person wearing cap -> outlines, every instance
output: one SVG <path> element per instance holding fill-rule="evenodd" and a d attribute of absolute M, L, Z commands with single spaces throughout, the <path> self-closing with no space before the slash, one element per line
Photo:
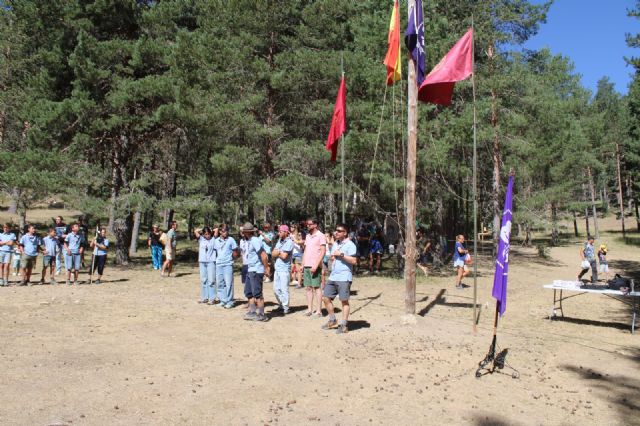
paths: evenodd
<path fill-rule="evenodd" d="M 220 302 L 220 306 L 229 309 L 233 307 L 234 294 L 233 279 L 233 260 L 238 257 L 238 245 L 233 237 L 229 236 L 229 228 L 223 223 L 219 228 L 220 235 L 215 242 L 215 247 L 217 252 L 216 271 L 217 296 Z"/>
<path fill-rule="evenodd" d="M 251 223 L 247 222 L 242 226 L 241 231 L 248 241 L 247 255 L 248 263 L 248 269 L 244 292 L 248 300 L 249 308 L 243 319 L 258 321 L 266 321 L 267 319 L 264 313 L 263 280 L 264 276 L 269 274 L 269 265 L 267 256 L 261 239 L 255 236 L 256 229 Z"/>
<path fill-rule="evenodd" d="M 607 248 L 606 244 L 602 244 L 601 246 L 600 244 L 599 250 L 597 254 L 599 263 L 599 272 L 603 274 L 604 274 L 604 279 L 607 280 L 608 278 L 608 271 L 609 273 L 608 263 L 606 257 L 608 249 Z"/>
<path fill-rule="evenodd" d="M 358 262 L 358 254 L 356 245 L 347 237 L 347 228 L 345 224 L 337 224 L 335 232 L 335 241 L 331 248 L 330 255 L 330 260 L 332 263 L 332 269 L 328 280 L 324 288 L 323 301 L 328 313 L 328 321 L 321 328 L 325 330 L 335 329 L 338 334 L 348 333 L 348 321 L 350 310 L 349 300 L 350 296 L 350 289 L 353 277 L 353 268 Z M 334 311 L 333 300 L 338 295 L 342 304 L 342 318 L 340 324 L 337 320 Z"/>
<path fill-rule="evenodd" d="M 594 245 L 595 238 L 592 236 L 588 236 L 587 242 L 585 242 L 583 247 L 580 251 L 580 255 L 582 259 L 582 269 L 578 276 L 578 280 L 579 282 L 589 269 L 591 269 L 591 282 L 595 284 L 598 280 L 597 271 L 597 266 L 595 250 Z"/>
<path fill-rule="evenodd" d="M 294 245 L 292 240 L 289 236 L 289 227 L 286 225 L 280 225 L 279 228 L 278 240 L 271 254 L 273 259 L 275 259 L 275 271 L 273 287 L 275 296 L 279 306 L 276 310 L 285 314 L 289 314 L 289 284 L 292 256 Z"/>

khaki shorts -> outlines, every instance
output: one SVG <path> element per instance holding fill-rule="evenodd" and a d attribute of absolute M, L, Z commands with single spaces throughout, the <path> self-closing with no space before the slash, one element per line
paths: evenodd
<path fill-rule="evenodd" d="M 35 266 L 37 258 L 37 256 L 31 256 L 24 254 L 23 254 L 21 258 L 21 266 L 26 269 L 31 269 Z"/>
<path fill-rule="evenodd" d="M 167 248 L 165 252 L 166 260 L 171 261 L 172 261 L 175 259 L 175 255 L 176 251 L 175 248 Z"/>

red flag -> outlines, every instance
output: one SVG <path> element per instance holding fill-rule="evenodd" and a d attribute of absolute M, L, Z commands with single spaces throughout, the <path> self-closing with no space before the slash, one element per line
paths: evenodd
<path fill-rule="evenodd" d="M 454 88 L 455 82 L 463 80 L 469 77 L 473 72 L 473 30 L 471 27 L 467 32 L 442 59 L 434 68 L 425 79 L 419 89 L 418 94 L 418 99 L 424 102 L 429 102 L 442 105 L 450 105 Z"/>
<path fill-rule="evenodd" d="M 384 62 L 387 69 L 387 75 L 386 84 L 389 86 L 393 84 L 401 79 L 401 66 L 400 43 L 400 18 L 398 1 L 395 0 L 391 17 L 388 38 L 388 50 Z"/>
<path fill-rule="evenodd" d="M 339 139 L 346 129 L 346 88 L 345 79 L 343 75 L 341 81 L 336 100 L 331 126 L 326 144 L 326 149 L 331 152 L 331 161 L 336 161 L 338 144 Z"/>

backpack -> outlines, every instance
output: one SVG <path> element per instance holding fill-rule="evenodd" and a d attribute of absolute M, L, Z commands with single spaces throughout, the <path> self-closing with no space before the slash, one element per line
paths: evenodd
<path fill-rule="evenodd" d="M 614 278 L 609 280 L 607 283 L 609 288 L 610 289 L 615 290 L 619 290 L 624 287 L 630 288 L 630 280 L 623 277 L 618 274 L 615 274 Z"/>
<path fill-rule="evenodd" d="M 164 246 L 166 245 L 167 239 L 167 234 L 164 232 L 162 232 L 159 238 L 159 242 Z"/>

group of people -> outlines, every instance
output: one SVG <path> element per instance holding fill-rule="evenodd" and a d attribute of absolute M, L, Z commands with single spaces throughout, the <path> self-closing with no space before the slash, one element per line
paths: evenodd
<path fill-rule="evenodd" d="M 81 221 L 68 225 L 64 224 L 62 217 L 58 216 L 54 220 L 54 224 L 48 228 L 44 238 L 37 234 L 35 226 L 31 224 L 27 225 L 22 234 L 19 230 L 17 236 L 9 223 L 5 223 L 0 237 L 0 286 L 10 286 L 9 276 L 13 267 L 13 276 L 19 276 L 18 285 L 32 285 L 31 277 L 39 255 L 42 255 L 42 269 L 39 284 L 46 284 L 47 271 L 49 275 L 49 284 L 53 285 L 57 284 L 56 276 L 60 275 L 63 262 L 66 270 L 66 285 L 78 284 L 78 276 L 81 269 L 85 267 L 84 260 L 85 249 L 93 248 L 91 274 L 91 278 L 96 271 L 98 275 L 96 281 L 90 280 L 96 284 L 100 284 L 106 263 L 107 253 L 109 246 L 105 228 L 98 228 L 95 237 L 89 241 L 87 226 Z"/>
<path fill-rule="evenodd" d="M 583 276 L 591 269 L 591 283 L 595 283 L 598 282 L 598 268 L 600 273 L 607 275 L 609 271 L 607 259 L 606 257 L 608 250 L 605 244 L 601 245 L 596 253 L 594 242 L 595 244 L 595 238 L 592 236 L 588 236 L 586 241 L 583 245 L 579 252 L 581 260 L 581 270 L 577 277 L 578 281 L 581 281 Z"/>
<path fill-rule="evenodd" d="M 339 333 L 348 333 L 349 301 L 354 267 L 358 262 L 356 245 L 348 236 L 348 227 L 339 223 L 332 233 L 323 234 L 316 219 L 310 218 L 304 224 L 306 231 L 304 239 L 297 225 L 290 227 L 285 224 L 277 226 L 277 236 L 272 232 L 270 223 L 264 223 L 262 231 L 247 222 L 240 229 L 240 240 L 238 244 L 229 233 L 229 228 L 223 224 L 213 229 L 206 227 L 193 231 L 199 246 L 198 258 L 201 288 L 199 302 L 223 307 L 229 310 L 234 305 L 233 260 L 241 256 L 242 262 L 241 277 L 244 295 L 248 301 L 247 311 L 243 319 L 259 322 L 268 321 L 265 309 L 263 286 L 265 282 L 273 282 L 273 291 L 278 307 L 271 312 L 286 315 L 291 311 L 289 287 L 290 282 L 299 287 L 303 286 L 306 290 L 307 307 L 306 316 L 322 316 L 322 306 L 327 310 L 328 320 L 321 328 L 328 330 L 335 330 Z M 338 295 L 342 304 L 340 321 L 336 318 L 333 302 Z"/>

